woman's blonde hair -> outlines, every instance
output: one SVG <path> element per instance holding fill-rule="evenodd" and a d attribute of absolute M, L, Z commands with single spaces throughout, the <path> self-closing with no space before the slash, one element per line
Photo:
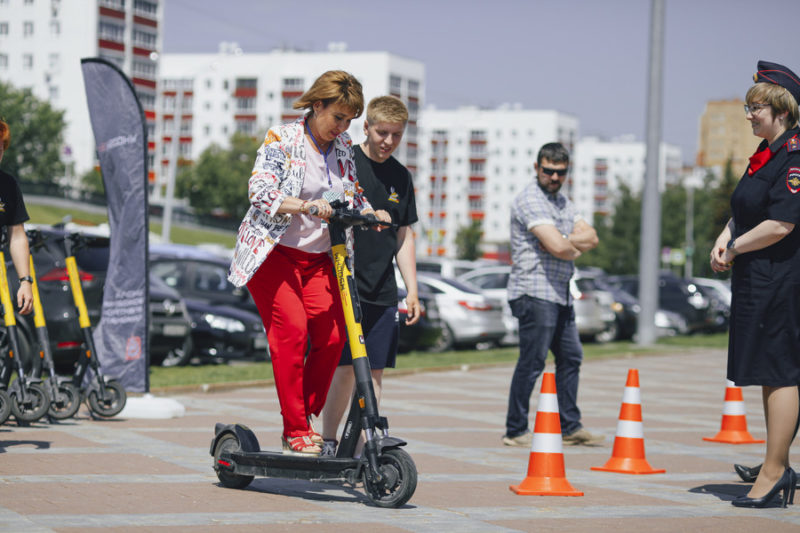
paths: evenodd
<path fill-rule="evenodd" d="M 370 101 L 367 107 L 367 122 L 372 125 L 382 122 L 395 124 L 400 123 L 406 125 L 409 114 L 406 106 L 399 98 L 389 95 L 374 98 Z"/>
<path fill-rule="evenodd" d="M 327 71 L 317 78 L 312 85 L 293 105 L 293 109 L 311 109 L 316 101 L 321 101 L 325 107 L 331 104 L 338 104 L 350 108 L 354 114 L 355 119 L 362 114 L 364 107 L 364 101 L 361 83 L 352 75 L 344 71 Z"/>
<path fill-rule="evenodd" d="M 791 128 L 797 124 L 800 113 L 798 109 L 798 103 L 789 91 L 780 85 L 764 82 L 760 82 L 753 85 L 748 91 L 746 95 L 746 102 L 749 106 L 754 103 L 762 103 L 769 104 L 772 110 L 773 117 L 777 114 L 787 112 L 787 127 Z"/>
<path fill-rule="evenodd" d="M 6 122 L 0 120 L 0 142 L 3 148 L 3 152 L 7 150 L 10 143 L 11 134 L 10 136 L 10 130 Z"/>

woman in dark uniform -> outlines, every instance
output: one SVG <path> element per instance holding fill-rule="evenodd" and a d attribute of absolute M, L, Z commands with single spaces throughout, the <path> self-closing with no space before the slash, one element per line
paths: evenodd
<path fill-rule="evenodd" d="M 733 505 L 741 507 L 765 507 L 783 493 L 783 506 L 793 497 L 796 475 L 789 465 L 789 451 L 798 417 L 800 373 L 800 228 L 795 227 L 800 221 L 800 132 L 797 128 L 800 79 L 787 67 L 759 60 L 756 84 L 747 91 L 745 111 L 755 136 L 764 138 L 731 197 L 732 216 L 717 239 L 711 253 L 711 267 L 716 273 L 732 269 L 732 299 L 727 377 L 738 386 L 761 385 L 767 428 L 767 448 L 763 466 L 749 493 L 734 500 Z"/>

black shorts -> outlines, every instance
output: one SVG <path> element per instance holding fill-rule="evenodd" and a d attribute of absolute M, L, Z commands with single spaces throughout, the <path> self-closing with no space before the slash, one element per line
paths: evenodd
<path fill-rule="evenodd" d="M 397 306 L 376 305 L 364 302 L 360 302 L 362 313 L 362 328 L 365 339 L 365 345 L 371 369 L 393 368 L 396 363 L 396 359 L 398 339 L 399 318 Z M 352 357 L 348 341 L 345 345 L 339 365 L 352 365 Z"/>

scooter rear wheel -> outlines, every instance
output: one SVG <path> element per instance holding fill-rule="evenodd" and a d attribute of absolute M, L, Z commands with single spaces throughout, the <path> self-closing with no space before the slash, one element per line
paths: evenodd
<path fill-rule="evenodd" d="M 93 390 L 89 393 L 88 402 L 90 409 L 97 415 L 104 417 L 112 417 L 118 414 L 124 407 L 126 403 L 127 395 L 125 390 L 119 382 L 115 380 L 110 380 L 104 384 L 106 390 L 105 392 L 106 400 L 101 399 L 97 390 Z"/>
<path fill-rule="evenodd" d="M 241 475 L 226 471 L 224 466 L 220 462 L 220 457 L 223 452 L 234 452 L 240 450 L 240 443 L 238 439 L 234 434 L 228 433 L 221 437 L 217 443 L 214 453 L 214 469 L 221 484 L 229 488 L 242 489 L 249 485 L 253 480 L 255 476 Z"/>
<path fill-rule="evenodd" d="M 11 413 L 11 400 L 8 394 L 5 390 L 0 390 L 0 424 L 3 424 L 9 417 Z"/>
<path fill-rule="evenodd" d="M 12 389 L 9 394 L 11 401 L 11 411 L 18 421 L 31 422 L 39 420 L 46 414 L 49 407 L 49 399 L 44 386 L 39 383 L 27 383 L 27 401 L 22 402 L 19 390 Z"/>
<path fill-rule="evenodd" d="M 385 480 L 380 484 L 374 484 L 370 482 L 365 472 L 363 480 L 366 494 L 370 501 L 378 507 L 389 508 L 396 508 L 405 504 L 411 497 L 415 491 L 417 483 L 417 469 L 410 455 L 403 450 L 395 448 L 384 452 L 378 457 L 379 469 Z"/>
<path fill-rule="evenodd" d="M 50 407 L 47 414 L 54 419 L 62 420 L 74 416 L 80 407 L 81 399 L 81 394 L 78 388 L 70 382 L 64 382 L 56 385 L 58 395 L 54 398 L 50 398 Z"/>

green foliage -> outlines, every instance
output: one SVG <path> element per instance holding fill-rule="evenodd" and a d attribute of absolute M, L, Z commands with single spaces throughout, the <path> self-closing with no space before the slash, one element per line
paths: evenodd
<path fill-rule="evenodd" d="M 81 178 L 81 182 L 84 187 L 91 192 L 99 194 L 104 194 L 105 190 L 102 174 L 98 169 L 92 167 L 92 169 L 83 174 Z"/>
<path fill-rule="evenodd" d="M 52 182 L 54 178 L 63 176 L 65 168 L 60 159 L 65 124 L 63 111 L 52 108 L 50 104 L 35 97 L 30 89 L 17 89 L 8 83 L 0 82 L 0 116 L 9 126 L 11 137 L 11 143 L 2 160 L 3 169 L 23 181 L 36 182 Z"/>
<path fill-rule="evenodd" d="M 483 233 L 481 220 L 472 220 L 470 225 L 462 227 L 458 230 L 455 239 L 457 250 L 457 255 L 458 259 L 473 260 L 481 258 L 480 243 Z"/>
<path fill-rule="evenodd" d="M 611 274 L 633 274 L 638 272 L 641 225 L 641 200 L 638 196 L 634 196 L 626 185 L 620 184 L 618 196 L 613 215 L 597 217 L 594 226 L 598 234 L 599 243 L 597 248 L 576 262 L 580 266 L 584 264 L 599 267 Z"/>
<path fill-rule="evenodd" d="M 238 133 L 233 135 L 230 141 L 230 148 L 226 149 L 214 144 L 204 151 L 194 165 L 185 167 L 178 175 L 176 182 L 176 196 L 187 198 L 192 208 L 199 214 L 223 214 L 236 218 L 243 216 L 249 207 L 248 190 L 248 183 L 257 151 L 261 144 L 259 140 Z"/>

